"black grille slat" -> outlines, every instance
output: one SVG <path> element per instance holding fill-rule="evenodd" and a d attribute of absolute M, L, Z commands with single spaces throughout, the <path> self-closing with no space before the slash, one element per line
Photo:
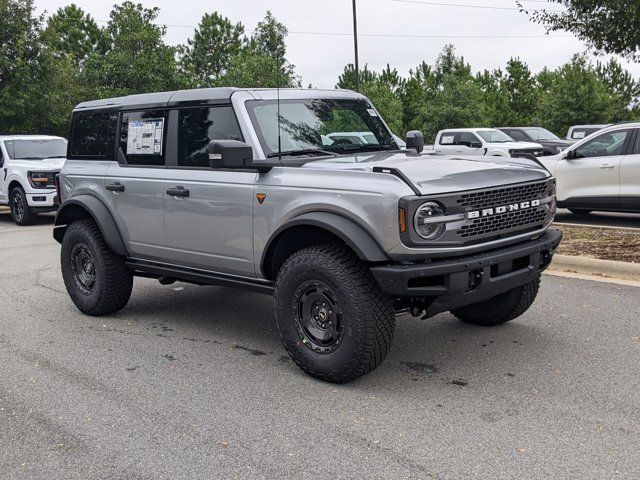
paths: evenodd
<path fill-rule="evenodd" d="M 458 235 L 462 238 L 467 238 L 487 235 L 494 233 L 499 233 L 522 227 L 528 227 L 543 224 L 547 214 L 546 210 L 539 208 L 524 210 L 475 219 L 471 225 L 465 225 L 458 230 Z"/>
<path fill-rule="evenodd" d="M 537 199 L 548 196 L 549 192 L 549 182 L 537 183 L 496 189 L 466 194 L 461 195 L 457 202 L 461 206 L 473 210 L 493 207 Z"/>

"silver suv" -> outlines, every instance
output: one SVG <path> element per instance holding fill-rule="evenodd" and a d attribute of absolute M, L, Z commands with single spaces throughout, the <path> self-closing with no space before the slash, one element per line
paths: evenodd
<path fill-rule="evenodd" d="M 128 304 L 134 276 L 156 278 L 164 285 L 177 281 L 242 288 L 273 295 L 278 332 L 289 355 L 307 374 L 331 382 L 349 382 L 380 365 L 389 351 L 394 333 L 396 313 L 405 312 L 426 318 L 448 310 L 465 323 L 487 326 L 499 325 L 523 314 L 537 295 L 541 272 L 549 265 L 562 233 L 549 229 L 555 210 L 555 180 L 540 164 L 526 159 L 493 160 L 420 155 L 425 143 L 420 132 L 408 132 L 406 150 L 401 150 L 381 116 L 364 96 L 345 90 L 247 90 L 223 88 L 148 94 L 82 103 L 73 112 L 67 161 L 61 173 L 58 186 L 62 204 L 55 221 L 54 238 L 62 244 L 61 263 L 65 285 L 73 302 L 85 314 L 98 316 L 116 312 Z M 350 141 L 344 132 L 369 132 L 376 140 L 367 143 Z"/>

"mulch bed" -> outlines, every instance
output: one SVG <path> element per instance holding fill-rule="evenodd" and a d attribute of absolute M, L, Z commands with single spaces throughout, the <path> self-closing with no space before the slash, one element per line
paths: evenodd
<path fill-rule="evenodd" d="M 558 251 L 559 254 L 577 256 L 584 256 L 593 258 L 636 263 L 640 263 L 640 232 L 616 229 L 604 228 L 556 226 L 562 230 L 565 235 Z"/>

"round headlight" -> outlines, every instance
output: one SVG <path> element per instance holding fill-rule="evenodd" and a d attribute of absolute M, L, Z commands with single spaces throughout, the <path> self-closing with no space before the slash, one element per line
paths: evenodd
<path fill-rule="evenodd" d="M 444 217 L 445 213 L 443 207 L 439 204 L 435 202 L 426 202 L 419 207 L 415 213 L 414 222 L 415 229 L 419 236 L 426 240 L 432 240 L 441 236 L 445 229 L 445 223 L 439 218 Z"/>

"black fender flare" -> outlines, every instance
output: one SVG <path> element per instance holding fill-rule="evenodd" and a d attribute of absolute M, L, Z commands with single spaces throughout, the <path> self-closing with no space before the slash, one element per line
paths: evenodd
<path fill-rule="evenodd" d="M 72 198 L 64 202 L 60 207 L 56 215 L 53 236 L 55 240 L 61 243 L 68 225 L 81 218 L 92 218 L 98 226 L 108 246 L 118 255 L 127 256 L 128 254 L 116 223 L 112 215 L 106 205 L 99 199 L 91 195 L 83 194 Z M 81 215 L 79 209 L 89 215 Z"/>
<path fill-rule="evenodd" d="M 264 248 L 261 260 L 261 267 L 263 272 L 274 241 L 279 238 L 282 233 L 296 226 L 310 226 L 322 228 L 340 239 L 355 252 L 360 259 L 367 262 L 389 262 L 390 258 L 376 240 L 362 227 L 352 220 L 339 214 L 330 212 L 308 212 L 293 218 L 274 231 Z"/>

